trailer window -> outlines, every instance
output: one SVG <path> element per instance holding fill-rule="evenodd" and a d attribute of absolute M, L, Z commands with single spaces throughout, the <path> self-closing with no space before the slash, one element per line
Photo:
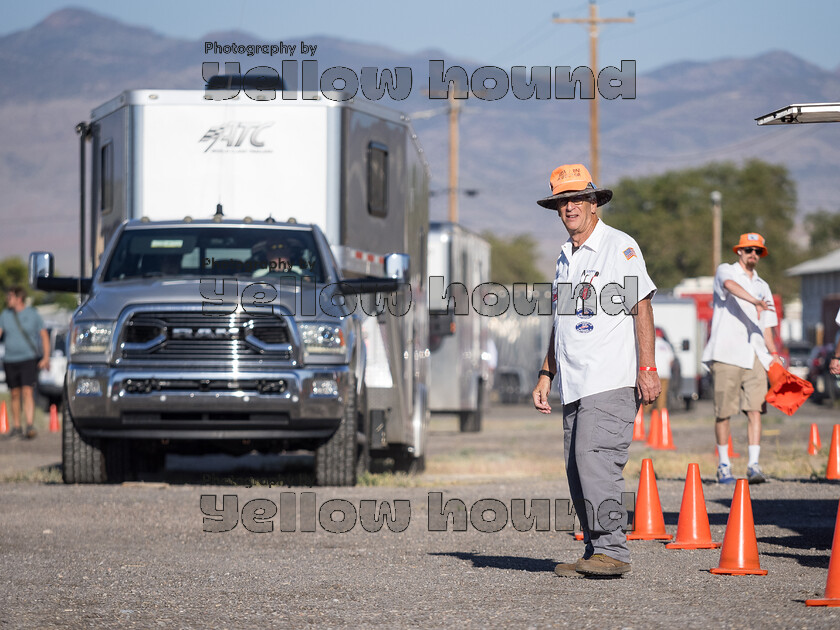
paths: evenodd
<path fill-rule="evenodd" d="M 106 214 L 112 211 L 113 207 L 113 144 L 109 142 L 101 147 L 100 156 L 100 188 L 99 192 L 100 198 L 100 210 L 102 214 Z"/>
<path fill-rule="evenodd" d="M 388 188 L 387 184 L 388 162 L 388 152 L 387 147 L 379 143 L 371 142 L 368 147 L 368 210 L 371 215 L 384 218 L 387 214 L 387 204 Z"/>

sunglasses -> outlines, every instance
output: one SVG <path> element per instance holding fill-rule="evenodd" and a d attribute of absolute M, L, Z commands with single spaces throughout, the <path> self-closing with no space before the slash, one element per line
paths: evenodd
<path fill-rule="evenodd" d="M 558 202 L 558 207 L 563 208 L 569 205 L 574 205 L 579 208 L 584 202 L 592 202 L 593 200 L 592 195 L 588 194 L 580 195 L 564 199 Z"/>
<path fill-rule="evenodd" d="M 742 251 L 748 254 L 754 253 L 760 255 L 764 252 L 763 248 L 753 247 L 745 247 L 747 248 L 742 248 Z"/>

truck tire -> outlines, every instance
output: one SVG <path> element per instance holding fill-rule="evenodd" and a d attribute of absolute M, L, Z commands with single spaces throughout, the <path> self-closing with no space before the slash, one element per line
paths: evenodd
<path fill-rule="evenodd" d="M 344 413 L 338 428 L 330 438 L 318 447 L 315 453 L 315 477 L 317 486 L 355 486 L 357 469 L 357 450 L 358 444 L 355 382 L 351 379 L 347 389 L 347 398 L 344 408 Z"/>
<path fill-rule="evenodd" d="M 62 406 L 62 475 L 64 483 L 71 484 L 105 483 L 108 479 L 106 464 L 106 458 L 101 441 L 94 438 L 86 438 L 79 433 L 67 406 L 66 402 Z"/>

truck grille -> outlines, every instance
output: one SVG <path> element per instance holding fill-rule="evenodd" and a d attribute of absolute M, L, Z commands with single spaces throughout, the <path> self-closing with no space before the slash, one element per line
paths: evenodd
<path fill-rule="evenodd" d="M 290 331 L 285 319 L 273 317 L 254 317 L 243 313 L 222 317 L 208 317 L 199 312 L 167 312 L 163 313 L 135 313 L 127 322 L 123 330 L 121 341 L 121 357 L 127 360 L 160 359 L 168 361 L 181 361 L 216 362 L 257 360 L 261 359 L 288 360 L 292 358 Z"/>

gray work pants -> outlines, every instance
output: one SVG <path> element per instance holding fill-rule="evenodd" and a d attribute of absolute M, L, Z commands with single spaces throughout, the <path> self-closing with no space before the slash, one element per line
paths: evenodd
<path fill-rule="evenodd" d="M 622 471 L 628 459 L 628 449 L 632 439 L 633 425 L 639 402 L 634 388 L 627 387 L 587 396 L 564 406 L 564 440 L 566 469 L 572 502 L 582 526 L 586 546 L 585 559 L 598 552 L 624 562 L 629 562 L 630 557 L 625 534 L 621 527 L 628 519 L 621 501 L 625 486 Z"/>

